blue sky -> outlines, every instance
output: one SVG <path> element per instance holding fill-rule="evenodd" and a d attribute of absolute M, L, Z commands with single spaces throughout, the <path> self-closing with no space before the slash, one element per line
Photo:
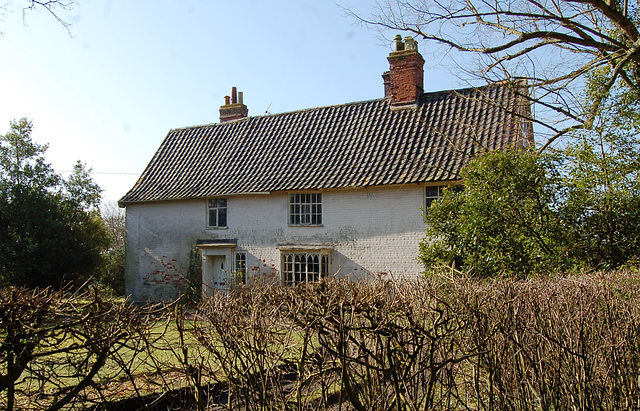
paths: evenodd
<path fill-rule="evenodd" d="M 8 131 L 10 120 L 26 117 L 34 122 L 33 140 L 49 144 L 46 158 L 63 176 L 78 159 L 94 170 L 92 177 L 104 190 L 104 199 L 116 201 L 131 188 L 170 129 L 219 122 L 219 108 L 233 85 L 243 92 L 249 115 L 260 115 L 379 98 L 383 96 L 382 73 L 388 69 L 387 57 L 394 32 L 382 33 L 360 26 L 332 1 L 281 0 L 259 1 L 180 0 L 79 0 L 76 7 L 60 15 L 72 23 L 71 35 L 45 11 L 30 12 L 23 21 L 21 8 L 27 0 L 13 0 L 0 18 L 0 135 Z M 425 91 L 461 87 L 443 61 L 436 61 L 422 41 L 419 47 L 425 58 Z M 365 15 L 371 12 L 371 1 L 347 0 L 339 3 Z"/>

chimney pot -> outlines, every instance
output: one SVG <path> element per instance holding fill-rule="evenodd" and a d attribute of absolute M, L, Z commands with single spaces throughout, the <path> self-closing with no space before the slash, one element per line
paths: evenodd
<path fill-rule="evenodd" d="M 224 105 L 229 105 L 230 103 L 230 96 L 224 96 L 224 103 L 225 101 Z"/>
<path fill-rule="evenodd" d="M 394 38 L 394 50 L 396 51 L 400 51 L 404 50 L 404 45 L 402 42 L 402 38 L 400 35 L 396 35 Z"/>
<path fill-rule="evenodd" d="M 238 102 L 239 104 L 243 104 L 243 92 L 238 92 Z"/>
<path fill-rule="evenodd" d="M 417 42 L 413 37 L 409 36 L 408 36 L 404 38 L 405 42 L 405 50 L 418 50 L 417 43 Z"/>
<path fill-rule="evenodd" d="M 231 104 L 237 104 L 237 91 L 236 87 L 232 87 L 231 96 Z"/>

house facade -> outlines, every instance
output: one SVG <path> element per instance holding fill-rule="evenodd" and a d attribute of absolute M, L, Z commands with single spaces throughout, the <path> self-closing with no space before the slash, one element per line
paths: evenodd
<path fill-rule="evenodd" d="M 275 282 L 285 286 L 331 277 L 359 279 L 371 276 L 395 278 L 420 276 L 422 269 L 417 259 L 420 240 L 425 236 L 422 210 L 441 195 L 443 186 L 459 183 L 459 170 L 475 155 L 486 150 L 532 145 L 531 124 L 523 119 L 529 115 L 523 84 L 513 83 L 430 93 L 423 93 L 423 60 L 413 39 L 396 37 L 394 50 L 389 56 L 390 70 L 383 74 L 385 97 L 380 99 L 250 118 L 242 94 L 233 89 L 220 110 L 220 123 L 171 130 L 134 187 L 119 202 L 126 210 L 126 289 L 135 301 L 164 301 L 177 298 L 184 289 L 190 268 L 201 266 L 204 293 L 263 282 Z"/>

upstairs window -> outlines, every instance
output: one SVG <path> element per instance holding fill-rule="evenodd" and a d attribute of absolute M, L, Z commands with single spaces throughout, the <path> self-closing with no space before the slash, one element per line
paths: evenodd
<path fill-rule="evenodd" d="M 443 190 L 448 187 L 455 192 L 460 192 L 464 189 L 462 185 L 451 185 L 449 186 L 444 185 L 440 186 L 430 186 L 425 188 L 425 204 L 426 208 L 430 207 L 433 202 L 443 197 Z"/>
<path fill-rule="evenodd" d="M 329 255 L 318 253 L 282 253 L 282 267 L 283 285 L 288 286 L 294 286 L 297 284 L 318 281 L 327 277 L 329 272 Z"/>
<path fill-rule="evenodd" d="M 215 198 L 208 200 L 208 224 L 207 222 L 209 228 L 223 228 L 227 227 L 227 198 Z"/>
<path fill-rule="evenodd" d="M 289 225 L 322 225 L 322 193 L 296 193 L 289 196 Z"/>
<path fill-rule="evenodd" d="M 430 187 L 426 187 L 425 192 L 426 190 L 426 197 L 425 195 L 426 203 L 425 201 L 426 208 L 430 207 L 433 202 L 441 198 L 442 196 L 442 191 L 444 187 L 445 186 L 428 186 Z"/>

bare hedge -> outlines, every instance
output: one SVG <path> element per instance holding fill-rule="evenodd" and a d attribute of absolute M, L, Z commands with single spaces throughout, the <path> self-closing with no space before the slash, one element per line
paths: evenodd
<path fill-rule="evenodd" d="M 191 313 L 177 306 L 152 311 L 103 300 L 95 291 L 79 295 L 9 288 L 0 292 L 0 406 L 9 409 L 70 409 L 124 407 L 113 399 L 124 396 L 136 399 L 138 405 L 154 406 L 163 400 L 194 409 L 332 409 L 379 410 L 450 409 L 640 409 L 640 276 L 637 271 L 620 271 L 615 273 L 523 280 L 424 279 L 412 282 L 371 281 L 367 282 L 329 281 L 289 288 L 256 287 L 233 294 L 212 296 Z"/>
<path fill-rule="evenodd" d="M 201 307 L 195 327 L 196 336 L 218 360 L 223 378 L 230 383 L 229 407 L 235 409 L 332 409 L 341 404 L 357 410 L 470 409 L 640 409 L 640 279 L 636 273 L 622 272 L 616 274 L 530 280 L 424 280 L 413 282 L 359 282 L 335 281 L 310 284 L 293 288 L 255 288 L 236 296 L 214 296 Z"/>
<path fill-rule="evenodd" d="M 121 352 L 134 350 L 148 328 L 136 308 L 125 303 L 106 300 L 94 289 L 86 289 L 73 293 L 48 289 L 28 289 L 11 287 L 0 291 L 0 406 L 4 409 L 31 409 L 56 410 L 75 406 L 87 407 L 92 404 L 105 403 L 106 382 L 122 373 L 128 364 L 122 362 Z M 104 389 L 96 389 L 100 383 Z"/>

